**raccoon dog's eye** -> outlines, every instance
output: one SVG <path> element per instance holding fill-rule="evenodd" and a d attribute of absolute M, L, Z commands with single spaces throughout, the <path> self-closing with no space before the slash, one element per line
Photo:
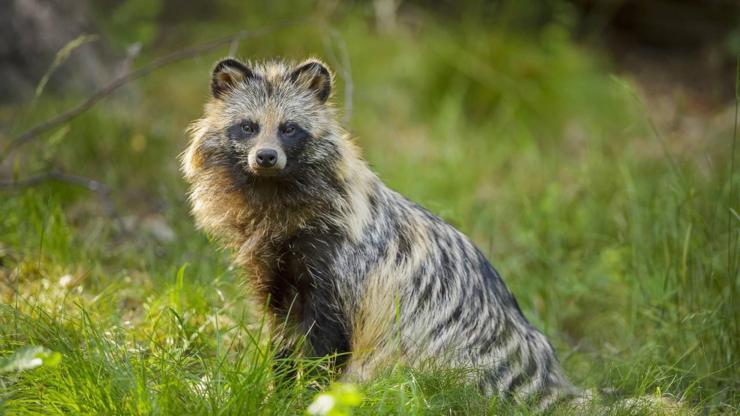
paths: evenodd
<path fill-rule="evenodd" d="M 245 121 L 241 123 L 241 129 L 244 133 L 248 135 L 252 135 L 256 133 L 258 128 L 256 124 L 256 123 L 249 121 Z"/>
<path fill-rule="evenodd" d="M 295 134 L 296 130 L 295 126 L 291 124 L 286 124 L 280 128 L 281 132 L 281 134 L 289 136 Z"/>

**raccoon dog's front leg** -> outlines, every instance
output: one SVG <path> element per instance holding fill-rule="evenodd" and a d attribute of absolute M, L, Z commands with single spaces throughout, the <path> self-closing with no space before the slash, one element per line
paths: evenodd
<path fill-rule="evenodd" d="M 271 307 L 280 319 L 276 321 L 286 343 L 283 350 L 283 356 L 290 356 L 291 353 L 298 352 L 305 357 L 316 358 L 329 356 L 328 366 L 342 365 L 346 362 L 350 349 L 350 339 L 347 319 L 337 305 L 337 296 L 333 278 L 329 274 L 326 266 L 328 259 L 322 258 L 327 255 L 326 250 L 318 250 L 317 247 L 325 247 L 325 236 L 299 234 L 287 242 L 280 253 L 271 291 L 276 302 L 271 302 Z"/>

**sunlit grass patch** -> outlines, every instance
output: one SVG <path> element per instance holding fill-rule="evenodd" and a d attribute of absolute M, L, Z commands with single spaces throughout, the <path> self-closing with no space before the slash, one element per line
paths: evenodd
<path fill-rule="evenodd" d="M 529 321 L 549 335 L 570 378 L 583 387 L 610 389 L 629 399 L 668 393 L 689 410 L 734 413 L 739 409 L 738 246 L 727 243 L 738 236 L 737 209 L 729 174 L 729 122 L 725 116 L 711 123 L 704 142 L 678 146 L 650 129 L 649 110 L 594 52 L 577 46 L 562 27 L 552 26 L 534 35 L 474 24 L 444 28 L 423 16 L 418 27 L 393 34 L 373 34 L 366 18 L 348 13 L 336 21 L 336 31 L 348 46 L 354 92 L 350 128 L 374 170 L 393 188 L 418 201 L 468 234 L 492 261 L 516 295 Z M 297 357 L 276 359 L 265 317 L 252 298 L 244 274 L 229 265 L 229 257 L 194 228 L 175 159 L 185 146 L 184 127 L 197 115 L 208 92 L 208 72 L 216 53 L 156 73 L 29 146 L 18 161 L 19 174 L 40 170 L 52 163 L 101 181 L 111 189 L 110 202 L 66 182 L 0 192 L 0 361 L 32 345 L 60 353 L 59 364 L 0 374 L 2 407 L 10 414 L 303 414 L 320 394 L 340 397 L 346 392 L 331 386 L 329 361 Z M 397 367 L 349 392 L 348 409 L 357 414 L 528 414 L 531 410 L 500 398 L 485 398 L 462 372 L 442 369 L 418 370 Z M 325 55 L 323 29 L 304 25 L 239 45 L 238 55 L 248 57 Z M 42 97 L 27 121 L 36 122 L 65 108 L 75 97 Z M 286 382 L 279 368 L 287 363 L 301 368 L 299 378 Z M 211 37 L 212 26 L 193 24 L 191 37 Z M 346 80 L 339 71 L 336 98 L 342 106 Z M 649 414 L 649 410 L 616 408 L 612 414 Z"/>

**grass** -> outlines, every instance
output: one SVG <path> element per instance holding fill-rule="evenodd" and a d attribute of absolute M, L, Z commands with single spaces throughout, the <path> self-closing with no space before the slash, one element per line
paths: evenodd
<path fill-rule="evenodd" d="M 431 16 L 421 15 L 417 29 L 375 34 L 363 14 L 348 10 L 332 18 L 333 36 L 312 25 L 298 25 L 238 46 L 239 55 L 248 57 L 336 55 L 343 41 L 352 67 L 353 107 L 349 125 L 373 168 L 386 183 L 437 213 L 469 235 L 500 270 L 531 322 L 550 337 L 572 381 L 583 387 L 617 388 L 629 397 L 664 392 L 684 400 L 686 410 L 728 414 L 740 411 L 740 356 L 737 188 L 738 172 L 731 172 L 732 119 L 725 116 L 696 143 L 651 128 L 650 108 L 636 97 L 631 82 L 614 77 L 597 52 L 575 45 L 564 26 L 554 23 L 530 34 L 474 22 L 441 28 Z M 26 346 L 39 345 L 61 354 L 59 365 L 0 374 L 0 414 L 301 414 L 326 382 L 306 376 L 292 383 L 279 382 L 272 370 L 275 360 L 264 319 L 257 311 L 241 272 L 229 266 L 229 257 L 193 228 L 175 158 L 185 145 L 184 127 L 199 114 L 207 93 L 208 71 L 220 52 L 160 70 L 22 150 L 15 164 L 18 176 L 54 165 L 107 183 L 119 218 L 110 218 L 96 196 L 64 182 L 0 193 L 0 358 Z M 355 414 L 440 414 L 529 413 L 513 404 L 484 398 L 456 371 L 392 369 L 359 389 L 364 399 Z M 44 95 L 22 122 L 29 126 L 78 101 L 80 97 Z M 184 39 L 200 39 L 242 28 L 224 16 L 223 24 L 193 23 Z M 23 108 L 1 108 L 2 121 L 13 120 Z M 340 77 L 335 96 L 341 108 L 347 80 Z M 159 48 L 171 48 L 176 42 L 163 36 Z M 613 415 L 636 412 L 614 408 Z M 301 366 L 320 366 L 324 363 L 306 361 Z"/>

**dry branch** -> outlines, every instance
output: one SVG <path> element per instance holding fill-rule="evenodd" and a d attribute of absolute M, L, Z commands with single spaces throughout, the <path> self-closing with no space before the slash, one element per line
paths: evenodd
<path fill-rule="evenodd" d="M 199 45 L 176 51 L 156 59 L 141 67 L 125 73 L 99 89 L 93 94 L 76 106 L 41 123 L 29 129 L 12 139 L 5 147 L 3 153 L 0 157 L 0 163 L 16 148 L 30 141 L 41 134 L 50 130 L 80 115 L 92 107 L 99 101 L 129 82 L 143 77 L 165 66 L 184 60 L 190 59 L 202 54 L 246 38 L 261 35 L 287 25 L 289 21 L 277 25 L 253 31 L 243 31 Z"/>
<path fill-rule="evenodd" d="M 134 70 L 128 70 L 109 83 L 99 89 L 79 104 L 29 129 L 10 140 L 0 155 L 0 164 L 16 149 L 29 142 L 40 135 L 61 125 L 73 119 L 91 108 L 98 102 L 129 82 L 142 78 L 163 67 L 181 61 L 190 59 L 218 48 L 225 45 L 230 45 L 230 51 L 235 50 L 241 40 L 267 33 L 294 23 L 290 21 L 285 21 L 275 25 L 253 31 L 241 31 L 228 36 L 198 45 L 176 51 L 156 59 L 141 67 Z M 107 214 L 115 218 L 119 218 L 114 205 L 110 197 L 110 189 L 103 183 L 96 180 L 77 175 L 65 173 L 58 170 L 51 170 L 17 180 L 5 179 L 0 179 L 0 191 L 22 189 L 40 185 L 52 181 L 63 182 L 87 189 L 98 196 Z"/>
<path fill-rule="evenodd" d="M 85 177 L 56 170 L 52 170 L 27 177 L 22 179 L 14 180 L 0 179 L 0 191 L 5 190 L 16 190 L 41 185 L 45 183 L 54 181 L 67 183 L 73 185 L 84 188 L 96 194 L 99 198 L 104 209 L 109 216 L 117 218 L 115 207 L 110 197 L 110 188 L 103 183 L 96 180 Z"/>
<path fill-rule="evenodd" d="M 325 48 L 331 62 L 337 68 L 337 72 L 340 73 L 345 85 L 344 96 L 344 107 L 343 124 L 348 128 L 351 120 L 353 108 L 353 102 L 354 86 L 352 78 L 351 63 L 345 41 L 338 32 L 331 30 L 332 39 L 325 38 Z M 335 42 L 338 50 L 338 57 L 334 49 Z"/>

